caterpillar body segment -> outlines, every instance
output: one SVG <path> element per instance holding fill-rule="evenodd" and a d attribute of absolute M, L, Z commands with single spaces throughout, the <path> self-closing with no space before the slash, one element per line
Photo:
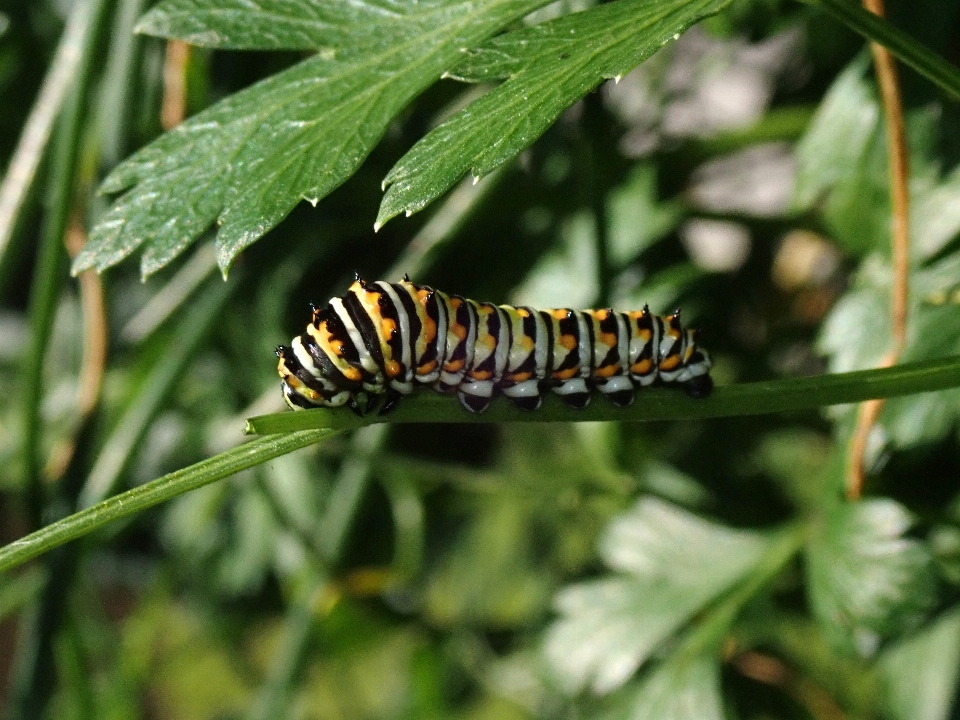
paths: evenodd
<path fill-rule="evenodd" d="M 538 409 L 547 388 L 572 407 L 586 407 L 594 390 L 598 390 L 617 406 L 631 405 L 636 389 L 657 382 L 681 385 L 693 397 L 705 397 L 712 389 L 710 356 L 698 346 L 696 331 L 682 327 L 678 313 L 660 318 L 646 308 L 637 311 L 549 309 L 545 310 L 479 302 L 412 283 L 406 278 L 396 283 L 358 280 L 345 293 L 314 312 L 305 332 L 277 350 L 284 397 L 290 408 L 350 406 L 358 415 L 371 410 L 383 395 L 382 414 L 420 385 L 457 396 L 467 411 L 484 412 L 498 390 L 525 411 Z"/>

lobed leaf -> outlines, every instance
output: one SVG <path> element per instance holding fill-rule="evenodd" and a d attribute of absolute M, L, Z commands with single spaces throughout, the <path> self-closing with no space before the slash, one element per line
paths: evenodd
<path fill-rule="evenodd" d="M 811 540 L 808 549 L 808 590 L 814 613 L 830 639 L 838 646 L 857 650 L 862 654 L 871 654 L 880 639 L 916 625 L 935 600 L 935 584 L 929 551 L 922 543 L 904 536 L 912 521 L 905 508 L 893 500 L 875 499 L 852 504 L 839 505 L 830 511 L 818 535 Z"/>
<path fill-rule="evenodd" d="M 794 205 L 807 211 L 819 204 L 827 228 L 844 249 L 861 254 L 889 244 L 889 209 L 886 154 L 880 124 L 880 107 L 875 92 L 865 78 L 867 55 L 861 55 L 834 81 L 797 148 L 797 171 L 794 192 Z"/>
<path fill-rule="evenodd" d="M 548 631 L 545 647 L 546 656 L 562 686 L 571 693 L 589 687 L 601 694 L 621 686 L 660 644 L 704 606 L 743 577 L 758 563 L 768 545 L 768 538 L 760 533 L 734 530 L 709 522 L 667 503 L 647 497 L 610 526 L 601 544 L 601 554 L 609 567 L 619 570 L 620 574 L 566 588 L 557 596 L 556 605 L 561 617 Z"/>
<path fill-rule="evenodd" d="M 877 313 L 877 307 L 889 307 L 889 287 L 892 275 L 888 261 L 874 254 L 862 262 L 854 287 L 839 300 L 824 322 L 818 343 L 819 350 L 829 356 L 830 370 L 838 372 L 876 366 L 888 352 L 892 343 L 889 313 Z M 900 357 L 901 364 L 949 355 L 960 350 L 960 308 L 956 296 L 957 278 L 960 274 L 960 254 L 954 253 L 910 274 L 911 293 L 907 343 Z M 960 393 L 956 389 L 935 396 L 913 395 L 887 400 L 880 417 L 880 424 L 893 444 L 901 448 L 939 441 L 951 431 L 960 416 Z M 930 224 L 937 224 L 937 217 L 930 217 Z"/>
<path fill-rule="evenodd" d="M 420 140 L 389 172 L 383 184 L 388 187 L 377 218 L 378 227 L 402 212 L 412 215 L 448 189 L 469 171 L 479 178 L 512 158 L 538 138 L 562 112 L 605 79 L 621 77 L 696 22 L 725 8 L 730 0 L 621 0 L 497 37 L 480 50 L 471 51 L 449 75 L 475 81 L 508 77 L 505 82 L 461 111 Z"/>
<path fill-rule="evenodd" d="M 103 183 L 105 193 L 130 189 L 91 231 L 90 239 L 73 264 L 74 274 L 91 267 L 102 271 L 142 247 L 141 272 L 146 277 L 169 262 L 216 222 L 220 227 L 215 245 L 219 267 L 225 273 L 235 256 L 282 220 L 302 198 L 315 202 L 336 188 L 359 167 L 397 113 L 459 58 L 461 48 L 475 45 L 503 26 L 541 4 L 544 0 L 434 0 L 427 2 L 404 0 L 391 5 L 396 12 L 372 12 L 381 6 L 361 3 L 357 14 L 346 11 L 354 4 L 341 0 L 328 4 L 342 11 L 332 37 L 355 51 L 314 56 L 221 102 L 169 132 L 118 166 Z M 261 24 L 251 21 L 246 31 L 271 30 Z M 147 30 L 161 23 L 156 19 L 147 24 Z"/>
<path fill-rule="evenodd" d="M 956 606 L 919 632 L 902 640 L 885 651 L 879 660 L 878 666 L 884 687 L 889 715 L 894 720 L 946 720 L 950 715 L 960 674 L 960 609 Z"/>
<path fill-rule="evenodd" d="M 659 666 L 634 689 L 617 698 L 612 709 L 601 716 L 604 720 L 711 720 L 722 720 L 726 717 L 723 708 L 720 685 L 720 669 L 715 653 L 706 653 L 692 658 L 676 656 Z"/>

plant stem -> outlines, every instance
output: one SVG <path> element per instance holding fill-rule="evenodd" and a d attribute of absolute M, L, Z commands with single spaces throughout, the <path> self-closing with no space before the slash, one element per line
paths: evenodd
<path fill-rule="evenodd" d="M 248 419 L 246 432 L 260 435 L 316 428 L 352 429 L 379 423 L 399 423 L 450 422 L 463 423 L 609 421 L 635 422 L 658 420 L 725 417 L 810 410 L 826 406 L 947 389 L 960 386 L 960 356 L 899 365 L 895 367 L 809 377 L 719 386 L 706 399 L 692 400 L 677 389 L 663 388 L 638 390 L 636 402 L 630 408 L 615 408 L 598 397 L 584 410 L 571 409 L 549 392 L 537 412 L 523 412 L 501 397 L 482 415 L 468 413 L 451 397 L 427 391 L 416 393 L 403 399 L 388 416 L 373 414 L 360 418 L 348 411 L 321 408 L 297 412 L 289 411 Z"/>
<path fill-rule="evenodd" d="M 299 432 L 260 438 L 110 498 L 45 527 L 0 549 L 0 572 L 6 571 L 71 540 L 78 538 L 116 520 L 130 516 L 145 509 L 279 456 L 310 445 L 337 434 L 342 431 L 326 429 Z"/>

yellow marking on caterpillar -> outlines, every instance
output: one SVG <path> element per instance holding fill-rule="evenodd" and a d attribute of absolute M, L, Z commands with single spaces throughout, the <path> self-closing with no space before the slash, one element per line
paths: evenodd
<path fill-rule="evenodd" d="M 449 327 L 449 331 L 457 337 L 460 342 L 464 342 L 466 340 L 468 332 L 467 327 L 458 323 L 452 322 Z"/>
<path fill-rule="evenodd" d="M 401 374 L 401 368 L 400 364 L 396 361 L 391 359 L 392 360 L 387 360 L 384 364 L 385 373 L 388 377 L 392 378 L 396 377 Z"/>
<path fill-rule="evenodd" d="M 433 360 L 420 366 L 417 369 L 417 375 L 426 375 L 431 373 L 437 368 L 438 364 L 437 360 Z"/>
<path fill-rule="evenodd" d="M 681 362 L 680 356 L 678 355 L 671 355 L 663 359 L 660 363 L 659 367 L 661 370 L 668 371 L 675 369 Z"/>
<path fill-rule="evenodd" d="M 618 365 L 614 364 L 610 364 L 598 368 L 594 371 L 594 375 L 601 378 L 608 378 L 616 374 L 618 369 Z"/>
<path fill-rule="evenodd" d="M 362 378 L 362 373 L 357 368 L 347 365 L 349 366 L 338 368 L 345 378 L 353 382 L 360 382 Z"/>
<path fill-rule="evenodd" d="M 557 343 L 563 347 L 569 352 L 578 347 L 578 343 L 577 338 L 572 335 L 562 334 L 557 337 Z"/>

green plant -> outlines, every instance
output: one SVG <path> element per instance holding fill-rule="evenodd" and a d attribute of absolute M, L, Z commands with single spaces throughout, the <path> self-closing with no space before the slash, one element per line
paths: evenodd
<path fill-rule="evenodd" d="M 1 617 L 18 622 L 5 705 L 10 717 L 464 717 L 948 717 L 958 681 L 960 310 L 959 70 L 938 53 L 958 46 L 960 9 L 932 0 L 889 22 L 843 0 L 630 0 L 545 3 L 540 0 L 214 1 L 79 0 L 64 21 L 53 3 L 0 6 L 0 89 L 9 112 L 0 153 L 11 161 L 0 194 L 0 373 L 9 391 L 0 400 Z M 467 416 L 453 399 L 424 392 L 385 418 L 333 411 L 281 412 L 272 349 L 303 327 L 306 303 L 339 294 L 355 268 L 369 277 L 402 275 L 477 297 L 574 306 L 682 303 L 716 360 L 717 392 L 702 402 L 653 388 L 626 411 L 595 401 L 580 413 L 551 401 L 531 416 L 498 402 L 483 416 Z M 886 46 L 905 64 L 902 119 L 910 151 L 910 269 L 901 273 L 890 249 L 890 181 L 882 100 L 854 31 Z M 757 167 L 792 177 L 789 197 L 735 191 Z M 847 501 L 852 458 L 865 458 L 867 500 Z M 888 397 L 874 424 L 843 404 Z M 179 101 L 191 116 L 162 135 L 159 117 Z M 712 88 L 752 89 L 728 106 Z M 32 57 L 51 58 L 42 93 Z M 892 296 L 905 298 L 905 324 L 888 310 Z M 756 187 L 782 187 L 763 175 Z"/>

